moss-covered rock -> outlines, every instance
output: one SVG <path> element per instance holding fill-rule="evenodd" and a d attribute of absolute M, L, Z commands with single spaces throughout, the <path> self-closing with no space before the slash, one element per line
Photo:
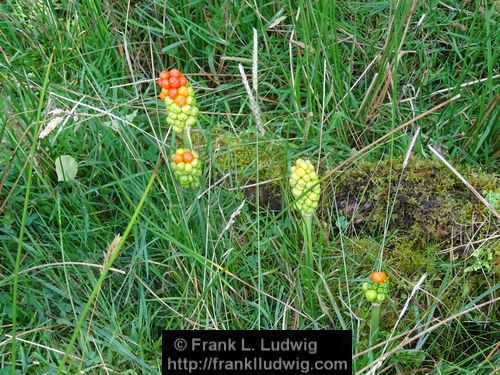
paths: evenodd
<path fill-rule="evenodd" d="M 378 163 L 361 163 L 338 176 L 333 176 L 325 185 L 322 198 L 320 215 L 324 218 L 331 217 L 332 208 L 337 209 L 346 217 L 354 228 L 369 228 L 377 234 L 381 233 L 387 224 L 389 232 L 398 231 L 399 235 L 408 236 L 414 246 L 422 247 L 426 243 L 446 240 L 454 243 L 462 243 L 474 233 L 483 235 L 492 230 L 491 225 L 480 228 L 475 224 L 489 219 L 491 215 L 481 202 L 472 194 L 470 190 L 443 165 L 439 162 L 415 157 L 411 159 L 406 169 L 402 171 L 402 158 L 388 159 Z M 498 192 L 498 177 L 464 168 L 461 172 L 468 181 L 479 191 Z"/>

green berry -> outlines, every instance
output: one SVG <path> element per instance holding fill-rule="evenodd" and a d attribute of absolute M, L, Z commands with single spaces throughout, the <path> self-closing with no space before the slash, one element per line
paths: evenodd
<path fill-rule="evenodd" d="M 172 158 L 172 162 L 171 166 L 173 169 L 174 176 L 176 177 L 180 184 L 184 188 L 195 188 L 199 186 L 198 178 L 202 173 L 202 164 L 199 158 L 198 152 L 192 151 L 188 149 L 183 149 L 181 148 L 176 151 Z"/>
<path fill-rule="evenodd" d="M 174 132 L 179 133 L 185 131 L 187 126 L 193 127 L 196 123 L 196 117 L 199 113 L 199 110 L 196 106 L 196 100 L 194 96 L 194 91 L 192 87 L 188 87 L 188 95 L 186 98 L 186 104 L 181 107 L 172 100 L 169 96 L 165 99 L 167 111 L 168 113 L 167 124 L 171 126 Z"/>
<path fill-rule="evenodd" d="M 309 160 L 297 159 L 295 163 L 291 168 L 291 175 L 289 181 L 292 188 L 292 193 L 295 198 L 301 197 L 296 203 L 296 208 L 303 214 L 310 214 L 314 213 L 318 205 L 320 194 L 319 180 L 312 164 Z"/>
<path fill-rule="evenodd" d="M 374 302 L 377 298 L 377 292 L 374 290 L 367 290 L 366 292 L 365 290 L 365 295 L 366 299 L 370 302 Z"/>

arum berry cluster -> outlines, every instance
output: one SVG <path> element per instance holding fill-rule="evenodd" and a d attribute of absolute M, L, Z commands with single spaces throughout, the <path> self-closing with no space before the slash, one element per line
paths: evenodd
<path fill-rule="evenodd" d="M 297 209 L 304 215 L 310 215 L 314 213 L 318 205 L 320 193 L 320 189 L 319 180 L 312 164 L 309 160 L 305 160 L 299 158 L 291 168 L 290 184 L 292 188 L 292 193 L 295 198 L 299 198 L 295 204 Z"/>
<path fill-rule="evenodd" d="M 199 178 L 202 173 L 202 164 L 199 159 L 199 155 L 196 151 L 192 151 L 187 149 L 179 148 L 173 156 L 171 166 L 174 172 L 175 177 L 176 177 L 183 188 L 197 188 L 199 185 Z"/>
<path fill-rule="evenodd" d="M 302 223 L 304 240 L 305 262 L 301 272 L 306 286 L 306 290 L 308 294 L 314 294 L 314 260 L 313 241 L 312 236 L 313 232 L 312 227 L 312 216 L 318 206 L 320 191 L 319 179 L 311 162 L 307 160 L 299 158 L 295 162 L 291 169 L 291 174 L 289 180 L 292 190 L 292 194 L 296 199 L 294 204 L 296 209 L 302 214 Z M 309 307 L 313 312 L 316 307 L 312 298 L 309 298 Z"/>
<path fill-rule="evenodd" d="M 158 80 L 158 84 L 162 89 L 159 97 L 166 103 L 168 115 L 166 123 L 172 126 L 174 132 L 179 133 L 185 131 L 187 126 L 193 126 L 196 122 L 196 117 L 199 113 L 199 109 L 196 105 L 196 101 L 193 88 L 189 86 L 187 78 L 177 69 L 172 69 L 169 71 L 162 71 Z"/>
<path fill-rule="evenodd" d="M 166 103 L 167 113 L 167 124 L 170 125 L 175 133 L 182 133 L 187 130 L 183 135 L 184 148 L 178 148 L 172 158 L 171 167 L 176 178 L 183 188 L 197 188 L 199 185 L 199 178 L 202 173 L 202 163 L 197 152 L 192 150 L 193 147 L 189 135 L 189 128 L 196 124 L 196 117 L 199 112 L 196 102 L 194 91 L 189 85 L 187 78 L 177 69 L 172 69 L 168 71 L 162 71 L 157 82 L 159 87 L 162 89 L 159 98 Z"/>
<path fill-rule="evenodd" d="M 384 301 L 389 291 L 389 283 L 386 276 L 385 272 L 379 271 L 381 272 L 372 272 L 370 275 L 370 281 L 362 284 L 362 288 L 364 292 L 366 298 L 369 302 L 373 302 L 380 303 Z"/>

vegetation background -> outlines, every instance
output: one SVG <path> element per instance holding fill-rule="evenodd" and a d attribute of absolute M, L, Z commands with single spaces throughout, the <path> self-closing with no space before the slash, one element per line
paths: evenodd
<path fill-rule="evenodd" d="M 449 103 L 365 150 L 351 167 L 362 162 L 400 164 L 409 147 L 416 160 L 434 159 L 427 145 L 433 145 L 451 164 L 492 174 L 498 170 L 499 19 L 496 1 L 305 1 L 55 1 L 2 1 L 0 12 L 0 374 L 11 373 L 14 349 L 17 373 L 44 374 L 60 366 L 69 373 L 160 373 L 161 329 L 353 329 L 356 372 L 366 372 L 370 306 L 359 289 L 380 258 L 391 282 L 391 296 L 382 306 L 380 341 L 388 340 L 373 352 L 382 359 L 380 373 L 486 374 L 499 370 L 497 277 L 491 264 L 481 264 L 471 273 L 464 268 L 474 266 L 473 243 L 464 256 L 446 250 L 460 244 L 435 241 L 412 243 L 401 254 L 384 248 L 397 229 L 388 225 L 392 211 L 387 209 L 387 225 L 377 229 L 368 224 L 351 232 L 349 217 L 335 210 L 314 220 L 315 284 L 312 290 L 303 287 L 299 272 L 304 258 L 300 222 L 291 208 L 286 171 L 295 157 L 310 157 L 323 174 L 391 131 L 449 99 Z M 170 155 L 176 144 L 165 125 L 165 110 L 155 80 L 161 70 L 176 67 L 184 72 L 195 89 L 201 112 L 194 138 L 205 159 L 202 187 L 197 191 L 181 190 L 166 165 L 162 164 L 140 211 L 138 207 L 159 157 Z M 247 173 L 256 184 L 278 177 L 283 210 L 279 213 L 253 203 L 261 194 L 244 195 L 242 177 Z M 131 220 L 135 221 L 71 348 L 68 344 L 101 271 Z M 238 67 L 242 63 L 251 85 L 257 83 L 257 99 L 266 135 L 260 137 Z M 69 154 L 79 162 L 75 182 L 57 182 L 54 159 Z M 480 247 L 485 254 L 498 254 L 498 223 L 491 215 Z M 240 169 L 231 169 L 236 144 L 244 156 Z M 37 131 L 51 124 L 56 128 L 43 139 L 36 139 Z M 252 61 L 255 27 L 258 44 L 258 64 Z M 440 173 L 423 182 L 428 185 L 445 178 Z M 373 204 L 390 208 L 393 196 Z M 409 145 L 418 127 L 420 132 L 413 146 Z M 65 351 L 72 355 L 61 365 Z M 409 231 L 404 239 L 419 237 Z M 273 167 L 281 159 L 285 168 Z M 257 82 L 251 78 L 256 66 Z M 11 344 L 15 332 L 17 347 Z"/>

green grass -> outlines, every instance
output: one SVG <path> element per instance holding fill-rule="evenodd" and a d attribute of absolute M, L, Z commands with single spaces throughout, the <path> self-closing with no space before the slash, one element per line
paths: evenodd
<path fill-rule="evenodd" d="M 305 262 L 300 222 L 292 207 L 285 175 L 282 180 L 284 208 L 280 213 L 255 208 L 255 197 L 246 201 L 237 170 L 219 181 L 226 173 L 216 158 L 232 150 L 217 143 L 222 132 L 254 135 L 256 155 L 247 168 L 261 173 L 258 167 L 272 162 L 261 155 L 256 126 L 237 66 L 240 58 L 250 80 L 254 26 L 259 38 L 258 100 L 267 137 L 279 140 L 289 165 L 297 157 L 309 157 L 323 174 L 392 130 L 459 93 L 460 97 L 361 154 L 356 160 L 375 162 L 405 155 L 416 127 L 422 128 L 412 153 L 421 158 L 433 159 L 427 145 L 437 146 L 449 162 L 492 173 L 498 171 L 498 73 L 498 9 L 493 1 L 372 2 L 325 1 L 244 2 L 164 1 L 121 2 L 117 1 L 57 2 L 10 1 L 0 5 L 0 368 L 0 375 L 14 367 L 24 373 L 43 373 L 60 367 L 69 373 L 160 373 L 161 329 L 353 329 L 355 354 L 368 348 L 369 306 L 359 288 L 380 257 L 391 281 L 392 295 L 382 307 L 379 340 L 395 338 L 373 352 L 375 359 L 394 350 L 378 371 L 452 374 L 491 373 L 500 365 L 494 351 L 498 324 L 496 272 L 463 273 L 470 260 L 460 254 L 456 259 L 440 252 L 458 244 L 434 243 L 424 246 L 410 274 L 401 271 L 408 265 L 387 261 L 398 228 L 374 229 L 367 225 L 354 234 L 338 222 L 343 214 L 332 206 L 329 220 L 313 218 L 313 231 L 316 277 L 312 290 L 301 282 L 300 271 Z M 154 79 L 160 70 L 175 67 L 184 71 L 194 86 L 200 106 L 198 146 L 206 162 L 200 191 L 183 190 L 163 163 L 140 211 L 140 203 L 159 157 L 169 156 L 176 145 L 164 122 L 166 114 Z M 53 118 L 52 109 L 71 112 L 62 126 L 38 142 L 33 159 L 29 157 L 37 131 L 37 108 L 40 103 L 42 128 Z M 79 161 L 77 180 L 72 183 L 57 183 L 54 160 L 65 153 Z M 127 229 L 131 229 L 105 279 L 99 271 L 109 244 Z M 429 275 L 396 325 L 408 296 L 424 272 Z M 368 355 L 359 355 L 354 362 L 356 372 L 368 365 Z M 395 196 L 381 203 L 392 215 Z M 79 331 L 74 331 L 88 304 L 89 310 Z M 491 233 L 498 231 L 498 221 L 490 219 Z M 46 95 L 42 96 L 45 73 L 49 74 Z M 409 333 L 415 340 L 404 346 L 405 332 Z M 493 249 L 498 248 L 498 239 L 486 242 Z M 10 336 L 14 331 L 18 338 L 14 348 Z M 20 267 L 15 273 L 18 248 Z M 64 351 L 72 355 L 62 363 Z M 74 334 L 75 346 L 68 346 Z"/>

